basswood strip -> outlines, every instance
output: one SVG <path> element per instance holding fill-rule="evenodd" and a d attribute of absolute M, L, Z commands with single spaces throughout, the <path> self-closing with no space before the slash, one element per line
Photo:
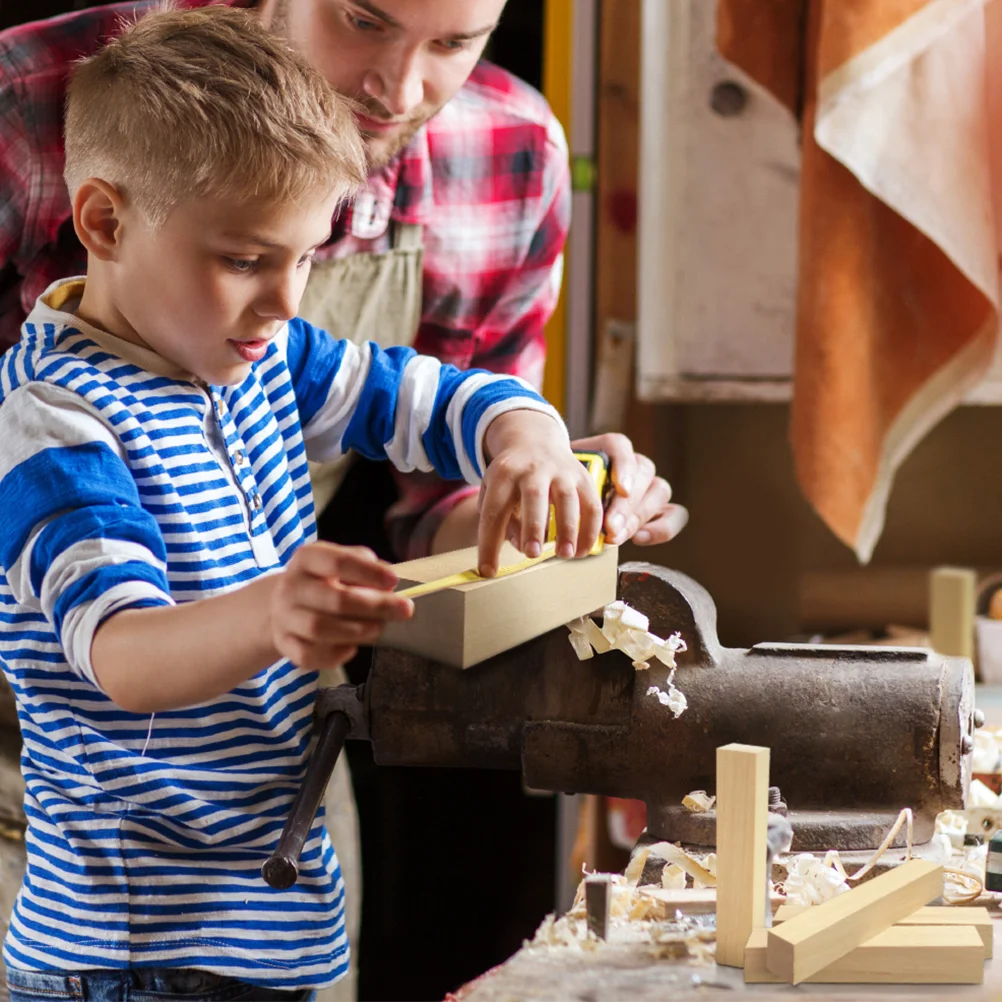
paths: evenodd
<path fill-rule="evenodd" d="M 972 926 L 941 926 L 901 925 L 885 930 L 803 980 L 810 983 L 959 984 L 980 984 L 984 976 L 984 945 L 978 932 Z M 746 983 L 783 983 L 784 979 L 770 971 L 767 964 L 769 929 L 754 929 L 746 945 L 744 977 Z"/>
<path fill-rule="evenodd" d="M 784 981 L 798 984 L 941 895 L 943 887 L 943 867 L 928 861 L 915 859 L 878 876 L 846 893 L 837 896 L 768 931 L 767 942 L 767 967 Z"/>
<path fill-rule="evenodd" d="M 993 955 L 993 928 L 991 913 L 985 907 L 959 907 L 925 906 L 898 922 L 895 927 L 910 925 L 941 926 L 965 926 L 973 928 L 979 933 L 983 942 L 985 959 L 991 959 Z M 807 910 L 810 906 L 783 904 L 776 910 L 773 921 L 777 925 L 790 919 Z"/>
<path fill-rule="evenodd" d="M 730 743 L 719 748 L 716 754 L 717 932 L 716 963 L 724 966 L 743 967 L 745 946 L 752 929 L 764 926 L 766 901 L 766 845 L 769 769 L 769 748 Z"/>

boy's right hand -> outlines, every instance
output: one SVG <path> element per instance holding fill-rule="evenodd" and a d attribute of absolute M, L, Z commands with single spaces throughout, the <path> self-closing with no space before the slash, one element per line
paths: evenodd
<path fill-rule="evenodd" d="M 299 548 L 282 572 L 272 593 L 270 614 L 272 639 L 278 653 L 302 669 L 317 670 L 333 668 L 350 660 L 361 646 L 375 642 L 385 622 L 410 618 L 413 614 L 413 601 L 392 594 L 398 579 L 391 566 L 365 547 L 347 547 L 325 542 L 316 542 Z"/>

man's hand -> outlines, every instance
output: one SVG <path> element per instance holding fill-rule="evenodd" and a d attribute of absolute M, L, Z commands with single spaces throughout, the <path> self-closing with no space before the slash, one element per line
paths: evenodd
<path fill-rule="evenodd" d="M 672 490 L 667 481 L 657 475 L 653 462 L 645 456 L 635 453 L 631 441 L 621 434 L 609 433 L 578 440 L 571 444 L 576 451 L 603 451 L 610 457 L 611 475 L 617 495 L 606 511 L 604 523 L 607 541 L 613 544 L 631 541 L 641 545 L 653 545 L 673 539 L 688 524 L 689 512 L 683 505 L 671 504 Z"/>
<path fill-rule="evenodd" d="M 507 537 L 528 557 L 540 555 L 547 532 L 550 504 L 554 507 L 557 527 L 556 554 L 566 558 L 586 555 L 594 545 L 602 524 L 601 502 L 593 482 L 580 462 L 574 457 L 561 427 L 550 416 L 530 410 L 518 410 L 502 414 L 491 423 L 485 437 L 485 447 L 490 456 L 479 499 L 478 564 L 481 575 L 491 576 L 497 571 L 501 544 Z"/>
<path fill-rule="evenodd" d="M 300 548 L 280 575 L 271 597 L 270 618 L 273 643 L 279 653 L 303 669 L 328 669 L 344 663 L 352 658 L 360 645 L 375 643 L 384 622 L 411 618 L 414 603 L 391 594 L 398 580 L 390 566 L 364 547 L 346 547 L 324 542 L 317 542 Z"/>

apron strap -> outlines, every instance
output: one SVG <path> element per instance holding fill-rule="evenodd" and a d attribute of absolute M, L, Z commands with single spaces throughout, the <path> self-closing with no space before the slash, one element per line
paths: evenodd
<path fill-rule="evenodd" d="M 392 246 L 394 250 L 420 250 L 423 245 L 423 227 L 419 224 L 393 222 Z"/>

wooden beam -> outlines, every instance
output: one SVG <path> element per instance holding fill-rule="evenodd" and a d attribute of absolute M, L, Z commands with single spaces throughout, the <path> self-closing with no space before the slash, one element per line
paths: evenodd
<path fill-rule="evenodd" d="M 938 567 L 930 573 L 930 646 L 938 653 L 951 656 L 973 657 L 975 614 L 976 575 L 973 570 L 949 567 Z"/>
<path fill-rule="evenodd" d="M 722 966 L 743 967 L 745 946 L 752 930 L 765 925 L 766 841 L 768 806 L 769 748 L 730 743 L 716 750 L 717 934 L 716 962 Z"/>
<path fill-rule="evenodd" d="M 895 927 L 919 925 L 930 926 L 961 926 L 973 928 L 980 934 L 983 943 L 985 960 L 993 957 L 993 922 L 991 914 L 986 907 L 969 907 L 925 906 L 898 922 Z M 782 904 L 775 912 L 773 922 L 777 925 L 806 911 L 810 906 Z"/>
<path fill-rule="evenodd" d="M 380 645 L 408 651 L 458 668 L 466 668 L 563 625 L 576 618 L 599 609 L 616 599 L 618 580 L 618 547 L 607 544 L 601 554 L 573 560 L 551 559 L 509 576 L 476 581 L 415 598 L 415 616 L 408 621 L 387 624 L 380 637 Z M 394 565 L 402 586 L 429 582 L 477 566 L 477 548 L 472 547 Z M 502 548 L 501 563 L 506 566 L 525 558 L 507 542 Z"/>
<path fill-rule="evenodd" d="M 984 945 L 978 931 L 969 926 L 902 926 L 885 930 L 802 980 L 811 983 L 959 984 L 980 984 L 984 976 Z M 752 931 L 746 946 L 744 976 L 746 983 L 784 983 L 784 979 L 771 971 L 767 965 L 769 931 L 763 928 Z"/>
<path fill-rule="evenodd" d="M 943 887 L 943 867 L 925 860 L 914 859 L 826 902 L 768 931 L 767 967 L 784 981 L 797 984 L 821 970 L 941 895 Z"/>

